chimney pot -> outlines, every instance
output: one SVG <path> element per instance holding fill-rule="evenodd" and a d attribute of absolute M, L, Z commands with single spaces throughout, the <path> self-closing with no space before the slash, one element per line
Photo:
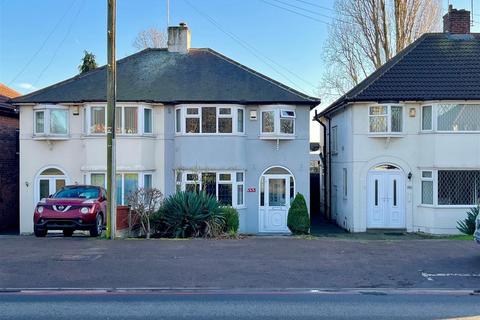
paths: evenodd
<path fill-rule="evenodd" d="M 190 46 L 191 37 L 189 28 L 185 22 L 181 22 L 178 26 L 172 26 L 168 28 L 168 52 L 188 53 Z"/>
<path fill-rule="evenodd" d="M 471 24 L 470 15 L 470 11 L 464 10 L 465 9 L 460 10 L 454 9 L 452 5 L 449 5 L 447 13 L 443 17 L 443 30 L 445 33 L 460 34 L 466 34 L 470 33 L 470 22 Z"/>

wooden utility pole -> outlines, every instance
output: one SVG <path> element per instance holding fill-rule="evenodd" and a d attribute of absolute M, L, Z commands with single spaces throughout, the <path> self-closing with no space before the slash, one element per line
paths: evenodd
<path fill-rule="evenodd" d="M 116 0 L 107 0 L 108 4 L 107 39 L 107 53 L 108 57 L 107 68 L 107 151 L 107 236 L 111 239 L 115 239 L 116 225 L 116 197 L 115 193 L 116 189 L 116 181 L 115 136 L 115 118 L 116 96 L 116 46 L 115 42 L 116 28 Z"/>

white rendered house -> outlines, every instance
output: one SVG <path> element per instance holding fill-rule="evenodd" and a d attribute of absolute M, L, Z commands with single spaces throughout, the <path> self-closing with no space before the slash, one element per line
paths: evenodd
<path fill-rule="evenodd" d="M 465 218 L 468 209 L 479 204 L 480 193 L 480 35 L 470 33 L 470 16 L 468 11 L 450 8 L 444 19 L 444 33 L 425 34 L 353 89 L 319 114 L 317 119 L 325 125 L 328 185 L 327 199 L 330 217 L 344 228 L 353 232 L 361 232 L 371 229 L 398 229 L 410 232 L 424 232 L 436 234 L 457 234 L 457 221 Z"/>
<path fill-rule="evenodd" d="M 267 232 L 280 233 L 289 232 L 286 221 L 289 206 L 296 192 L 303 193 L 309 203 L 309 136 L 310 110 L 318 104 L 319 100 L 300 93 L 212 50 L 190 48 L 190 31 L 185 24 L 169 28 L 168 49 L 147 49 L 119 60 L 117 66 L 117 103 L 116 112 L 117 154 L 117 204 L 126 205 L 128 193 L 139 187 L 156 187 L 168 196 L 178 190 L 192 190 L 202 188 L 222 203 L 237 208 L 240 215 L 240 231 L 250 233 Z M 13 100 L 20 110 L 20 233 L 33 232 L 33 212 L 37 202 L 67 184 L 86 184 L 105 185 L 106 163 L 106 70 L 104 66 Z"/>

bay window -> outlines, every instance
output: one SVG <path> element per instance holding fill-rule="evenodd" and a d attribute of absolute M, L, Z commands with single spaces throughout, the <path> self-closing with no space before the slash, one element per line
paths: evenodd
<path fill-rule="evenodd" d="M 147 107 L 127 106 L 117 106 L 115 110 L 115 132 L 118 134 L 128 135 L 149 134 L 153 134 L 153 110 Z M 87 134 L 96 135 L 102 135 L 106 134 L 107 122 L 107 117 L 106 106 L 102 105 L 93 105 L 85 108 L 85 130 Z"/>
<path fill-rule="evenodd" d="M 369 132 L 378 134 L 399 133 L 403 132 L 403 107 L 396 105 L 378 105 L 374 106 L 369 106 Z"/>
<path fill-rule="evenodd" d="M 243 107 L 237 106 L 178 106 L 175 111 L 175 125 L 176 127 L 175 132 L 178 134 L 232 134 L 244 133 L 244 111 Z"/>
<path fill-rule="evenodd" d="M 293 136 L 295 133 L 295 127 L 296 111 L 291 109 L 283 109 L 279 106 L 275 106 L 272 110 L 272 106 L 265 106 L 260 109 L 261 117 L 261 135 L 264 139 L 266 137 L 289 136 Z"/>
<path fill-rule="evenodd" d="M 53 105 L 51 106 L 43 106 L 34 108 L 34 135 L 39 136 L 66 136 L 69 131 L 69 108 Z"/>
<path fill-rule="evenodd" d="M 140 187 L 148 189 L 153 187 L 153 173 L 148 171 L 143 173 L 139 172 L 118 172 L 116 175 L 116 199 L 117 205 L 128 205 L 128 198 L 131 193 L 135 191 Z M 106 188 L 106 172 L 90 172 L 85 175 L 85 183 Z"/>
<path fill-rule="evenodd" d="M 480 170 L 431 170 L 429 171 L 422 171 L 421 182 L 421 204 L 444 206 L 471 206 L 480 204 Z"/>
<path fill-rule="evenodd" d="M 177 191 L 197 192 L 204 191 L 209 195 L 216 197 L 220 204 L 227 206 L 242 207 L 244 204 L 244 172 L 238 171 L 228 172 L 208 171 L 193 172 L 185 171 L 177 171 L 176 178 Z"/>

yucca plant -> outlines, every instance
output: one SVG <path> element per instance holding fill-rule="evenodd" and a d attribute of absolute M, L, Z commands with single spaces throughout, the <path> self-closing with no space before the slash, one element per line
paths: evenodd
<path fill-rule="evenodd" d="M 219 235 L 223 229 L 224 221 L 220 206 L 216 198 L 203 192 L 198 193 L 192 192 L 178 192 L 165 200 L 159 212 L 164 230 L 163 231 L 164 234 L 175 237 L 214 237 Z"/>
<path fill-rule="evenodd" d="M 458 221 L 457 224 L 457 229 L 461 232 L 467 235 L 473 235 L 475 231 L 476 225 L 476 219 L 480 211 L 480 206 L 476 206 L 478 207 L 471 208 L 467 213 L 467 218 L 466 218 L 462 221 Z"/>

